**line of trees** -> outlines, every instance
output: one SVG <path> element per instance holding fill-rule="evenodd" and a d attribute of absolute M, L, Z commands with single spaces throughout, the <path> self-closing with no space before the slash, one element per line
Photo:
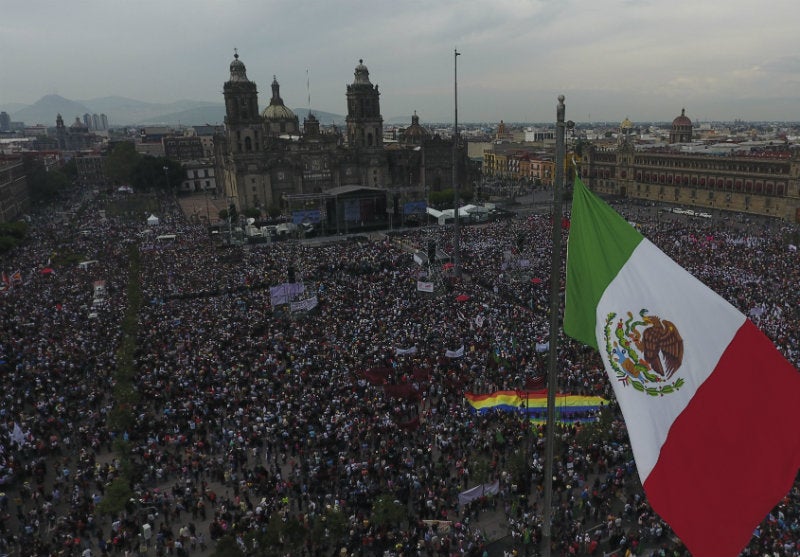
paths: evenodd
<path fill-rule="evenodd" d="M 115 145 L 105 160 L 105 174 L 113 185 L 128 185 L 137 191 L 145 191 L 160 190 L 166 192 L 177 192 L 179 186 L 185 176 L 184 168 L 180 164 L 165 157 L 154 157 L 150 155 L 143 155 L 137 152 L 133 143 L 129 142 L 120 142 Z"/>

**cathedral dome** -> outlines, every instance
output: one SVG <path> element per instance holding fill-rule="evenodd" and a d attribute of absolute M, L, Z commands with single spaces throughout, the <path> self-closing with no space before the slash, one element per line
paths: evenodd
<path fill-rule="evenodd" d="M 268 120 L 290 120 L 296 117 L 293 111 L 284 105 L 277 105 L 269 104 L 262 113 L 263 117 Z"/>
<path fill-rule="evenodd" d="M 670 133 L 670 144 L 679 143 L 688 143 L 692 141 L 693 129 L 692 122 L 685 114 L 685 109 L 682 108 L 681 115 L 675 118 L 672 123 L 672 127 Z"/>
<path fill-rule="evenodd" d="M 300 131 L 298 118 L 291 109 L 285 106 L 279 92 L 279 85 L 275 76 L 273 76 L 272 89 L 272 96 L 269 105 L 261 112 L 268 135 L 275 137 L 281 136 L 286 134 L 291 135 L 298 135 Z"/>
<path fill-rule="evenodd" d="M 80 121 L 79 117 L 76 117 L 74 122 L 70 125 L 70 130 L 73 132 L 88 132 L 88 128 L 85 124 Z"/>
<path fill-rule="evenodd" d="M 633 124 L 631 120 L 627 117 L 620 123 L 620 128 L 624 130 L 633 128 Z"/>
<path fill-rule="evenodd" d="M 286 107 L 279 93 L 279 85 L 275 76 L 273 76 L 272 89 L 272 97 L 269 104 L 262 113 L 263 118 L 272 121 L 281 121 L 296 120 L 296 116 L 290 108 Z"/>
<path fill-rule="evenodd" d="M 685 114 L 685 109 L 682 109 L 681 114 L 673 120 L 672 125 L 673 127 L 684 126 L 692 126 L 692 122 Z"/>
<path fill-rule="evenodd" d="M 415 111 L 412 117 L 412 124 L 404 130 L 402 138 L 402 143 L 421 144 L 422 140 L 430 138 L 430 134 L 419 122 L 419 117 Z"/>

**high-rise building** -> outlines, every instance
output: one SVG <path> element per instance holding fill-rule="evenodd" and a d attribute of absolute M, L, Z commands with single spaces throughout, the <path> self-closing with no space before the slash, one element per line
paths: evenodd
<path fill-rule="evenodd" d="M 8 113 L 3 110 L 0 114 L 0 132 L 5 132 L 10 131 L 11 127 L 11 121 L 10 117 Z"/>

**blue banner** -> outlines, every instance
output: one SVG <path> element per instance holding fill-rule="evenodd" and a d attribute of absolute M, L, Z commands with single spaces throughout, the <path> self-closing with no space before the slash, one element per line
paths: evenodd
<path fill-rule="evenodd" d="M 292 211 L 292 222 L 295 224 L 302 224 L 306 222 L 315 223 L 321 222 L 321 215 L 320 210 L 305 210 L 301 211 Z"/>
<path fill-rule="evenodd" d="M 359 199 L 349 199 L 343 201 L 342 205 L 344 210 L 344 220 L 351 222 L 357 222 L 361 220 L 361 205 Z"/>
<path fill-rule="evenodd" d="M 414 201 L 405 203 L 403 207 L 403 215 L 416 214 L 424 214 L 427 208 L 427 204 L 425 200 L 421 201 Z"/>

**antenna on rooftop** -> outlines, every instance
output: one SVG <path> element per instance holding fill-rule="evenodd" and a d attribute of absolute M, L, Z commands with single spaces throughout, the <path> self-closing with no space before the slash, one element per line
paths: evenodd
<path fill-rule="evenodd" d="M 306 69 L 307 81 L 307 93 L 308 111 L 309 115 L 311 112 L 311 103 L 310 84 L 309 71 L 310 70 Z"/>

